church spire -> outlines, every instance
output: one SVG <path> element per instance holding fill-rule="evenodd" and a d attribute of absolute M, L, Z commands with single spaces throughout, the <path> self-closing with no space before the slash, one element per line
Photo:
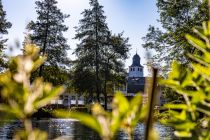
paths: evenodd
<path fill-rule="evenodd" d="M 133 57 L 133 61 L 131 66 L 134 66 L 132 67 L 136 66 L 141 67 L 140 61 L 140 57 L 137 53 L 136 51 L 136 53 Z"/>
<path fill-rule="evenodd" d="M 136 52 L 136 53 L 133 57 L 132 65 L 129 67 L 129 77 L 143 77 L 143 67 L 140 63 L 140 57 L 137 53 L 137 49 Z"/>

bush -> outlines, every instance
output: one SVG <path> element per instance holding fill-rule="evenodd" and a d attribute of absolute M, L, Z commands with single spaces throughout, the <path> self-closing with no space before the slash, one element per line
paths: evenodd
<path fill-rule="evenodd" d="M 14 139 L 21 140 L 27 140 L 36 139 L 43 140 L 47 139 L 47 133 L 32 128 L 31 117 L 37 110 L 49 104 L 51 100 L 58 98 L 60 94 L 64 91 L 64 87 L 53 87 L 52 84 L 43 82 L 43 78 L 36 78 L 31 84 L 30 79 L 31 73 L 37 69 L 45 61 L 46 57 L 39 56 L 39 48 L 34 45 L 26 45 L 24 48 L 24 54 L 15 57 L 10 59 L 10 65 L 8 70 L 0 74 L 0 88 L 1 86 L 0 93 L 2 98 L 4 102 L 0 103 L 0 108 L 1 120 L 16 119 L 20 120 L 24 125 L 24 130 L 20 131 L 14 135 Z"/>
<path fill-rule="evenodd" d="M 190 44 L 198 50 L 196 54 L 187 54 L 193 61 L 189 67 L 184 67 L 177 62 L 173 62 L 172 69 L 167 80 L 162 80 L 160 83 L 167 86 L 179 94 L 183 96 L 185 102 L 180 104 L 166 104 L 165 107 L 169 109 L 168 111 L 171 117 L 167 120 L 162 120 L 163 123 L 174 127 L 176 136 L 184 139 L 185 138 L 204 140 L 210 139 L 210 22 L 203 22 L 203 28 L 199 27 L 192 29 L 196 35 L 196 37 L 189 35 L 185 35 Z"/>

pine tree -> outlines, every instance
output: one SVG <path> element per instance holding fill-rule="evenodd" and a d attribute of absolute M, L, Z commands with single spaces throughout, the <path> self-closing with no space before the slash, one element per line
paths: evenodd
<path fill-rule="evenodd" d="M 130 44 L 128 44 L 129 38 L 124 38 L 123 36 L 123 32 L 116 35 L 114 35 L 108 34 L 107 38 L 108 38 L 105 46 L 104 47 L 103 52 L 100 52 L 103 54 L 102 63 L 102 70 L 101 68 L 103 75 L 103 91 L 104 97 L 105 109 L 107 109 L 107 91 L 108 91 L 112 93 L 115 91 L 110 91 L 110 89 L 113 89 L 114 85 L 125 84 L 126 70 L 125 72 L 123 60 L 127 59 L 128 57 L 128 55 Z"/>
<path fill-rule="evenodd" d="M 71 48 L 69 46 L 67 43 L 67 39 L 63 36 L 63 32 L 67 32 L 68 28 L 67 26 L 63 24 L 65 19 L 69 17 L 69 15 L 63 14 L 57 6 L 57 1 L 55 0 L 39 0 L 35 2 L 36 6 L 36 11 L 38 15 L 37 20 L 35 21 L 31 21 L 28 26 L 29 30 L 33 32 L 30 36 L 31 41 L 41 48 L 41 49 L 40 53 L 43 55 L 47 55 L 47 60 L 44 65 L 42 65 L 39 71 L 39 76 L 43 76 L 45 80 L 46 80 L 48 76 L 53 76 L 53 75 L 49 73 L 51 68 L 54 69 L 60 69 L 61 67 L 65 69 L 65 67 L 69 65 L 69 60 L 67 57 L 67 50 Z M 55 74 L 54 76 L 51 80 L 55 78 Z M 45 75 L 48 74 L 47 76 Z"/>
<path fill-rule="evenodd" d="M 75 39 L 81 40 L 77 47 L 75 52 L 77 59 L 74 63 L 74 68 L 73 84 L 77 92 L 89 93 L 89 97 L 95 99 L 93 93 L 96 93 L 96 98 L 99 103 L 100 101 L 100 95 L 103 93 L 105 101 L 105 109 L 107 105 L 107 90 L 113 93 L 114 92 L 108 89 L 113 89 L 114 85 L 114 82 L 119 82 L 116 77 L 124 76 L 125 72 L 124 65 L 122 61 L 128 57 L 129 46 L 128 42 L 128 38 L 124 38 L 122 33 L 116 35 L 112 35 L 111 31 L 110 31 L 106 22 L 106 16 L 104 16 L 103 6 L 100 5 L 97 0 L 90 0 L 91 9 L 87 9 L 82 13 L 84 17 L 79 22 L 79 26 L 75 28 L 77 33 Z"/>
<path fill-rule="evenodd" d="M 6 63 L 4 61 L 4 56 L 3 51 L 5 48 L 5 44 L 7 40 L 8 39 L 4 39 L 3 36 L 3 35 L 8 34 L 8 31 L 7 31 L 10 27 L 11 29 L 12 24 L 6 20 L 6 11 L 3 10 L 3 8 L 2 1 L 0 0 L 0 68 L 1 70 L 3 66 L 3 68 L 6 67 Z"/>
<path fill-rule="evenodd" d="M 103 6 L 101 6 L 98 2 L 98 0 L 90 0 L 90 3 L 91 9 L 85 9 L 83 13 L 81 14 L 85 17 L 79 21 L 79 25 L 80 26 L 76 27 L 76 32 L 75 39 L 78 39 L 82 41 L 77 45 L 75 52 L 75 53 L 78 58 L 75 68 L 82 68 L 82 71 L 88 71 L 94 74 L 92 79 L 94 78 L 95 87 L 94 87 L 92 92 L 95 92 L 97 96 L 97 100 L 100 101 L 101 86 L 102 80 L 100 77 L 100 70 L 101 64 L 100 59 L 101 61 L 102 56 L 100 52 L 102 52 L 104 46 L 104 42 L 105 42 L 107 38 L 106 38 L 109 31 L 106 21 L 106 16 L 104 16 Z"/>

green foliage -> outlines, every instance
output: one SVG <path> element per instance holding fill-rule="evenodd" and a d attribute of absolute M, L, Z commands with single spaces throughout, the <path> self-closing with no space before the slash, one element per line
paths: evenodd
<path fill-rule="evenodd" d="M 98 103 L 100 100 L 100 94 L 103 93 L 105 97 L 105 107 L 106 105 L 106 95 L 109 88 L 108 83 L 112 83 L 112 88 L 115 81 L 119 82 L 116 77 L 121 77 L 125 75 L 125 71 L 123 61 L 128 57 L 128 53 L 130 45 L 128 43 L 128 38 L 124 38 L 122 32 L 116 35 L 112 35 L 110 31 L 106 22 L 106 16 L 104 16 L 103 6 L 99 4 L 98 0 L 90 0 L 90 9 L 86 9 L 82 12 L 83 18 L 79 21 L 79 25 L 76 28 L 76 32 L 75 39 L 78 39 L 80 41 L 76 48 L 74 53 L 76 54 L 77 58 L 74 62 L 73 73 L 73 85 L 76 91 L 80 93 L 89 93 L 92 98 L 94 93 L 96 93 Z"/>
<path fill-rule="evenodd" d="M 161 83 L 175 91 L 184 97 L 185 104 L 168 104 L 164 106 L 169 109 L 169 113 L 171 118 L 168 120 L 162 122 L 166 124 L 171 125 L 175 128 L 175 135 L 182 138 L 190 138 L 195 139 L 204 140 L 210 139 L 210 79 L 210 39 L 209 41 L 210 33 L 210 22 L 203 22 L 203 27 L 197 27 L 193 29 L 195 34 L 194 36 L 187 34 L 186 37 L 188 41 L 193 47 L 197 48 L 201 52 L 198 54 L 187 54 L 192 59 L 193 63 L 190 63 L 190 67 L 183 67 L 180 63 L 174 62 L 172 66 L 172 71 L 171 71 L 167 80 L 162 80 Z"/>
<path fill-rule="evenodd" d="M 97 95 L 97 101 L 101 100 L 99 99 L 101 91 L 101 85 L 102 81 L 101 80 L 100 73 L 102 53 L 101 53 L 106 42 L 108 33 L 109 32 L 108 27 L 106 21 L 106 16 L 104 16 L 103 6 L 99 4 L 98 0 L 90 0 L 90 9 L 85 9 L 82 13 L 83 17 L 84 18 L 79 21 L 79 25 L 80 26 L 76 27 L 76 32 L 75 39 L 79 39 L 81 42 L 78 44 L 76 50 L 75 48 L 75 53 L 78 58 L 77 59 L 75 65 L 76 72 L 77 72 L 77 68 L 82 68 L 81 72 L 82 71 L 84 71 L 88 73 L 94 73 L 90 75 L 89 74 L 88 79 L 94 79 L 94 84 L 92 84 L 91 89 L 93 89 L 92 93 L 96 93 Z M 83 84 L 83 81 L 78 81 L 81 83 L 76 83 L 73 85 L 78 85 Z"/>
<path fill-rule="evenodd" d="M 166 102 L 171 103 L 180 103 L 184 102 L 183 96 L 179 94 L 178 94 L 174 91 L 169 88 L 164 86 L 165 87 L 161 87 L 161 90 L 163 97 L 166 101 Z"/>
<path fill-rule="evenodd" d="M 113 89 L 113 85 L 114 86 L 118 84 L 124 84 L 124 80 L 122 81 L 119 79 L 121 78 L 125 79 L 126 74 L 126 70 L 124 68 L 124 64 L 122 60 L 124 60 L 128 58 L 128 53 L 130 45 L 128 42 L 129 39 L 123 37 L 123 33 L 121 33 L 117 35 L 108 35 L 107 44 L 103 49 L 103 58 L 101 58 L 101 64 L 102 70 L 101 70 L 103 81 L 103 91 L 105 99 L 105 109 L 107 109 L 107 93 L 108 89 L 109 91 Z M 114 91 L 110 92 L 108 93 L 114 93 Z"/>
<path fill-rule="evenodd" d="M 146 42 L 143 44 L 143 48 L 155 50 L 156 54 L 152 57 L 153 59 L 153 63 L 158 64 L 162 66 L 166 65 L 168 69 L 170 64 L 173 60 L 177 60 L 183 63 L 189 63 L 190 59 L 184 54 L 189 53 L 196 53 L 197 49 L 190 47 L 191 46 L 186 39 L 184 35 L 188 33 L 193 34 L 191 29 L 195 26 L 201 26 L 202 22 L 208 20 L 208 11 L 207 0 L 157 0 L 156 4 L 157 6 L 160 17 L 158 21 L 162 28 L 157 28 L 153 26 L 149 27 L 147 35 L 142 39 Z"/>
<path fill-rule="evenodd" d="M 31 21 L 27 26 L 27 27 L 31 32 L 32 33 L 27 36 L 25 41 L 27 42 L 28 37 L 31 41 L 33 43 L 40 47 L 40 54 L 45 55 L 47 55 L 47 59 L 46 61 L 33 76 L 37 77 L 37 75 L 44 78 L 45 81 L 53 83 L 54 81 L 54 85 L 59 85 L 63 84 L 63 85 L 69 82 L 68 75 L 68 70 L 64 69 L 69 67 L 70 61 L 68 57 L 67 56 L 67 52 L 70 48 L 68 44 L 67 45 L 67 40 L 63 35 L 63 33 L 67 31 L 68 27 L 67 26 L 63 24 L 65 20 L 65 19 L 69 17 L 69 15 L 63 14 L 60 9 L 58 9 L 56 0 L 38 0 L 35 2 L 36 6 L 36 11 L 38 16 L 36 21 Z M 64 74 L 66 77 L 65 79 L 63 76 Z"/>
<path fill-rule="evenodd" d="M 43 68 L 43 74 L 42 78 L 45 79 L 43 80 L 51 83 L 55 86 L 64 85 L 69 88 L 70 84 L 69 86 L 70 78 L 70 74 L 69 70 L 64 67 L 60 67 L 56 66 L 45 65 Z M 37 77 L 39 77 L 39 73 L 40 72 L 36 71 L 32 73 L 31 80 L 32 81 Z"/>
<path fill-rule="evenodd" d="M 8 31 L 7 31 L 10 27 L 11 29 L 12 24 L 6 20 L 6 11 L 3 10 L 2 0 L 0 0 L 0 71 L 2 71 L 2 69 L 7 67 L 7 65 L 5 61 L 6 61 L 5 58 L 5 54 L 4 56 L 3 51 L 5 48 L 5 44 L 7 40 L 8 39 L 4 39 L 3 36 L 3 35 L 8 34 Z"/>
<path fill-rule="evenodd" d="M 34 45 L 26 45 L 24 48 L 24 55 L 20 55 L 15 57 L 11 59 L 9 69 L 3 73 L 0 74 L 0 91 L 3 101 L 0 105 L 0 113 L 4 115 L 0 117 L 3 120 L 8 121 L 8 119 L 18 119 L 23 122 L 24 126 L 24 131 L 20 131 L 15 137 L 17 139 L 24 140 L 41 139 L 40 137 L 41 135 L 46 140 L 47 134 L 37 130 L 33 130 L 30 118 L 38 109 L 45 106 L 50 103 L 51 100 L 55 99 L 64 91 L 64 87 L 57 87 L 53 88 L 51 83 L 44 83 L 42 78 L 36 78 L 33 83 L 30 83 L 31 72 L 36 70 L 47 58 L 39 55 L 39 48 Z"/>
<path fill-rule="evenodd" d="M 55 111 L 55 115 L 58 117 L 67 118 L 73 118 L 78 119 L 82 123 L 96 131 L 101 137 L 104 140 L 110 140 L 114 139 L 116 133 L 119 129 L 123 129 L 129 135 L 129 139 L 132 139 L 133 135 L 134 129 L 138 122 L 144 118 L 145 114 L 143 111 L 142 104 L 142 98 L 140 94 L 137 94 L 130 102 L 124 97 L 122 93 L 116 93 L 112 103 L 112 112 L 106 112 L 101 105 L 95 103 L 92 107 L 92 115 L 84 113 L 76 112 L 70 112 L 63 110 L 59 110 Z"/>
<path fill-rule="evenodd" d="M 104 16 L 103 6 L 99 4 L 98 0 L 90 0 L 90 9 L 85 9 L 82 13 L 83 17 L 84 18 L 79 21 L 79 25 L 76 29 L 75 39 L 81 40 L 80 41 L 80 42 L 75 50 L 75 53 L 78 58 L 77 59 L 76 63 L 75 68 L 80 68 L 85 69 L 81 71 L 88 71 L 88 73 L 93 73 L 93 75 L 89 75 L 93 80 L 94 78 L 94 85 L 91 86 L 94 91 L 91 92 L 97 94 L 97 101 L 101 100 L 99 99 L 101 91 L 101 84 L 100 69 L 101 65 L 100 65 L 102 57 L 102 50 L 105 45 L 107 39 L 108 31 L 109 33 L 108 27 L 106 21 L 106 16 Z M 83 83 L 76 83 L 78 85 Z"/>

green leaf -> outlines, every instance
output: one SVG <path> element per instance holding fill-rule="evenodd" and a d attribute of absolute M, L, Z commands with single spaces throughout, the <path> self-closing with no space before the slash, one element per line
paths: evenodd
<path fill-rule="evenodd" d="M 188 106 L 185 104 L 165 104 L 164 107 L 171 109 L 178 109 L 187 110 Z"/>
<path fill-rule="evenodd" d="M 39 99 L 35 101 L 34 105 L 37 109 L 38 108 L 42 107 L 50 103 L 50 101 L 55 99 L 58 98 L 59 95 L 64 92 L 64 88 L 62 87 L 57 87 L 52 89 L 47 93 L 46 93 L 44 97 L 42 97 Z"/>
<path fill-rule="evenodd" d="M 184 87 L 191 86 L 195 83 L 193 81 L 192 72 L 188 69 L 186 69 L 186 72 L 184 77 L 182 77 L 181 86 Z"/>
<path fill-rule="evenodd" d="M 179 115 L 175 116 L 177 118 L 184 121 L 185 119 L 186 121 L 187 115 L 185 110 L 184 109 Z"/>
<path fill-rule="evenodd" d="M 189 131 L 193 129 L 194 129 L 197 124 L 194 122 L 188 122 L 190 121 L 186 122 L 188 121 L 180 123 L 177 122 L 174 127 L 176 128 L 174 129 L 180 130 L 184 130 Z"/>
<path fill-rule="evenodd" d="M 175 60 L 172 64 L 172 70 L 169 74 L 169 79 L 175 79 L 176 80 L 177 79 L 178 80 L 180 76 L 180 72 L 181 66 L 182 65 L 178 64 Z"/>
<path fill-rule="evenodd" d="M 174 132 L 175 136 L 180 137 L 191 137 L 192 136 L 191 132 L 183 131 L 176 131 Z"/>
<path fill-rule="evenodd" d="M 35 61 L 34 62 L 32 72 L 36 70 L 46 61 L 47 57 L 40 56 L 39 59 L 38 59 Z"/>
<path fill-rule="evenodd" d="M 140 93 L 139 93 L 135 95 L 130 102 L 130 109 L 137 111 L 137 110 L 141 109 L 142 105 L 142 97 Z"/>
<path fill-rule="evenodd" d="M 115 95 L 115 97 L 112 104 L 113 110 L 117 109 L 119 112 L 118 116 L 120 114 L 124 115 L 122 114 L 124 114 L 128 111 L 129 107 L 129 103 L 125 96 L 120 92 L 117 92 Z M 117 115 L 116 113 L 115 115 Z"/>
<path fill-rule="evenodd" d="M 14 106 L 12 107 L 8 105 L 4 104 L 0 104 L 0 111 L 7 114 L 12 117 L 15 118 L 24 118 L 25 116 L 22 111 L 19 107 L 20 106 Z"/>
<path fill-rule="evenodd" d="M 205 49 L 207 48 L 205 43 L 199 39 L 192 36 L 188 34 L 187 33 L 186 37 L 188 41 L 188 42 L 201 51 L 205 53 L 207 51 Z"/>
<path fill-rule="evenodd" d="M 128 111 L 126 116 L 129 117 L 128 120 L 129 118 L 133 121 L 131 121 L 131 126 L 134 127 L 135 127 L 139 120 L 142 112 L 142 98 L 141 94 L 136 94 L 135 98 L 134 96 L 130 103 L 129 111 Z"/>
<path fill-rule="evenodd" d="M 210 65 L 207 67 L 205 67 L 199 64 L 192 64 L 194 70 L 205 78 L 210 81 Z"/>
<path fill-rule="evenodd" d="M 196 92 L 192 95 L 192 99 L 191 102 L 196 104 L 205 100 L 206 96 L 204 92 L 203 94 L 203 91 L 199 90 L 201 91 Z"/>

